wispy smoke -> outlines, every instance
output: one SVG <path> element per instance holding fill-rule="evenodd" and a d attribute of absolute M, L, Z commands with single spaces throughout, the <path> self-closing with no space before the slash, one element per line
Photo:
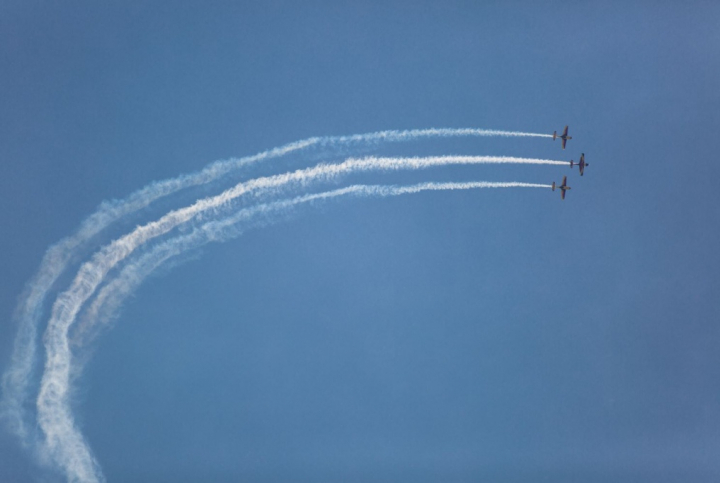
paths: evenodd
<path fill-rule="evenodd" d="M 70 481 L 102 481 L 102 475 L 80 432 L 74 424 L 68 397 L 70 391 L 72 356 L 68 335 L 68 330 L 81 306 L 98 285 L 111 266 L 129 254 L 137 243 L 147 240 L 145 228 L 150 225 L 154 227 L 166 225 L 166 220 L 161 219 L 143 227 L 111 244 L 82 267 L 70 290 L 60 295 L 53 308 L 52 316 L 45 335 L 45 346 L 48 356 L 37 405 L 38 409 L 38 422 L 45 435 L 45 447 L 49 455 L 68 474 Z M 499 183 L 478 182 L 474 183 L 428 183 L 407 187 L 358 185 L 323 193 L 306 195 L 289 200 L 275 202 L 245 209 L 226 219 L 206 223 L 191 234 L 161 244 L 142 258 L 140 262 L 129 266 L 119 280 L 126 285 L 108 285 L 109 289 L 101 295 L 101 303 L 104 299 L 112 309 L 117 308 L 124 297 L 152 271 L 166 260 L 196 246 L 211 241 L 221 241 L 240 233 L 235 226 L 240 222 L 260 215 L 264 216 L 288 210 L 299 204 L 351 194 L 358 196 L 392 196 L 429 190 L 526 187 L 550 188 L 550 185 L 518 183 Z M 213 205 L 207 199 L 196 205 L 206 207 Z M 185 218 L 166 215 L 169 220 L 177 221 Z M 112 294 L 113 287 L 118 293 Z"/>
<path fill-rule="evenodd" d="M 28 421 L 29 417 L 23 407 L 29 396 L 29 386 L 36 358 L 37 330 L 47 294 L 83 245 L 118 220 L 143 208 L 160 199 L 184 189 L 209 183 L 219 179 L 231 172 L 256 163 L 312 148 L 343 150 L 358 144 L 411 141 L 423 138 L 472 136 L 533 137 L 552 137 L 551 135 L 508 131 L 467 128 L 456 129 L 446 128 L 431 128 L 415 130 L 391 130 L 365 134 L 330 137 L 314 137 L 292 143 L 247 157 L 230 159 L 216 162 L 198 172 L 150 184 L 124 199 L 104 203 L 83 222 L 76 233 L 60 241 L 48 249 L 35 276 L 31 280 L 21 298 L 15 316 L 18 326 L 11 362 L 2 379 L 2 400 L 0 404 L 0 414 L 25 445 L 29 443 L 29 433 L 32 426 Z"/>
<path fill-rule="evenodd" d="M 323 164 L 282 174 L 253 179 L 240 183 L 218 195 L 202 199 L 189 206 L 171 211 L 155 221 L 141 226 L 104 247 L 83 264 L 69 288 L 60 294 L 54 304 L 43 340 L 47 355 L 36 405 L 38 425 L 44 436 L 43 454 L 64 470 L 70 482 L 103 482 L 102 473 L 82 435 L 75 425 L 69 401 L 74 361 L 68 333 L 82 307 L 103 282 L 109 271 L 131 255 L 142 245 L 168 234 L 180 225 L 191 223 L 196 225 L 189 234 L 179 235 L 158 244 L 146 253 L 127 264 L 117 277 L 103 288 L 85 314 L 84 323 L 75 334 L 78 343 L 87 329 L 91 331 L 101 322 L 110 320 L 125 298 L 147 275 L 170 259 L 210 241 L 222 241 L 238 235 L 245 229 L 258 223 L 268 223 L 302 205 L 343 196 L 392 196 L 429 190 L 551 186 L 520 183 L 427 183 L 408 187 L 356 185 L 322 193 L 308 194 L 240 209 L 233 207 L 235 201 L 248 194 L 278 197 L 290 189 L 304 188 L 312 183 L 331 181 L 349 173 L 384 170 L 417 169 L 448 165 L 501 163 L 563 165 L 568 162 L 526 158 L 479 156 L 438 156 L 409 158 L 378 157 L 350 158 L 338 164 Z M 551 135 L 505 131 L 473 129 L 426 129 L 405 131 L 388 131 L 352 136 L 311 138 L 248 157 L 217 162 L 199 172 L 152 184 L 132 194 L 126 199 L 102 204 L 95 213 L 85 220 L 78 231 L 48 249 L 38 272 L 28 285 L 16 312 L 19 327 L 10 366 L 3 376 L 1 414 L 25 445 L 29 445 L 37 436 L 26 407 L 36 358 L 37 332 L 46 296 L 83 246 L 116 221 L 180 190 L 213 182 L 227 174 L 258 162 L 314 147 L 341 152 L 355 144 L 406 141 L 427 137 L 473 136 L 551 137 Z"/>

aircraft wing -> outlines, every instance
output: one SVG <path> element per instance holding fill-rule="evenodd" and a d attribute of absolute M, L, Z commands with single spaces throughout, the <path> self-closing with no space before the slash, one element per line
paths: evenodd
<path fill-rule="evenodd" d="M 565 149 L 567 140 L 566 138 L 562 138 L 562 149 Z"/>
<path fill-rule="evenodd" d="M 561 199 L 564 200 L 565 198 L 566 191 L 564 190 L 562 190 L 561 193 Z"/>
<path fill-rule="evenodd" d="M 564 176 L 563 179 L 561 186 L 561 187 L 565 187 L 567 184 L 567 176 Z M 564 196 L 564 192 L 563 190 L 563 194 Z"/>
<path fill-rule="evenodd" d="M 568 134 L 568 126 L 566 125 L 563 132 L 563 136 L 567 136 Z"/>

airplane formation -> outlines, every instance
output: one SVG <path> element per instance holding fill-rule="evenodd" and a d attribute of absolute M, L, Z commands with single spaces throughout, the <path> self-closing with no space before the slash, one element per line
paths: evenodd
<path fill-rule="evenodd" d="M 567 176 L 564 176 L 561 184 L 556 186 L 556 182 L 552 182 L 552 191 L 555 191 L 556 188 L 560 190 L 561 194 L 561 199 L 565 200 L 566 191 L 571 189 L 571 187 L 567 185 Z M 568 135 L 568 126 L 566 125 L 562 134 L 558 136 L 557 131 L 554 131 L 552 136 L 553 140 L 559 138 L 562 142 L 562 149 L 566 149 L 566 144 L 568 140 L 572 139 L 572 137 Z M 585 168 L 590 163 L 586 163 L 584 153 L 582 153 L 580 159 L 577 163 L 572 160 L 570 162 L 571 170 L 576 164 L 579 168 L 580 174 L 583 177 Z"/>

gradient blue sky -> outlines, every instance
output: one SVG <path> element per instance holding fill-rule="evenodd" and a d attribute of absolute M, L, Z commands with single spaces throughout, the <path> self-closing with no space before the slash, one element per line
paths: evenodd
<path fill-rule="evenodd" d="M 475 127 L 551 133 L 569 123 L 573 139 L 565 151 L 548 139 L 458 139 L 391 146 L 386 152 L 405 155 L 450 154 L 510 155 L 569 160 L 584 152 L 590 164 L 584 177 L 561 167 L 467 167 L 372 178 L 408 184 L 420 179 L 552 182 L 566 173 L 573 188 L 564 202 L 548 190 L 513 190 L 430 193 L 391 199 L 336 202 L 222 245 L 207 246 L 198 257 L 145 284 L 129 302 L 115 328 L 101 337 L 76 396 L 76 414 L 109 482 L 274 481 L 463 481 L 708 482 L 720 479 L 719 201 L 720 6 L 712 2 L 582 2 L 235 2 L 72 2 L 4 1 L 0 7 L 0 360 L 7 365 L 15 332 L 12 314 L 18 297 L 50 244 L 69 234 L 103 200 L 122 197 L 150 182 L 197 170 L 213 160 L 250 154 L 306 137 L 432 127 Z M 37 466 L 10 434 L 0 433 L 0 480 L 10 482 L 63 481 Z"/>

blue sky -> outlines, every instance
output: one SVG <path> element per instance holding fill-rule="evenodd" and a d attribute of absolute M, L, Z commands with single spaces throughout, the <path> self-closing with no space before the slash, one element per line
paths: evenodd
<path fill-rule="evenodd" d="M 347 181 L 409 184 L 425 180 L 553 182 L 567 174 L 572 189 L 564 203 L 550 190 L 487 190 L 426 193 L 389 199 L 344 200 L 301 211 L 288 221 L 252 231 L 227 243 L 210 245 L 140 286 L 111 330 L 101 335 L 73 397 L 74 414 L 109 482 L 216 481 L 717 481 L 720 428 L 718 333 L 718 154 L 719 7 L 711 2 L 646 4 L 419 2 L 128 3 L 121 5 L 8 1 L 0 7 L 0 227 L 0 362 L 8 365 L 17 324 L 11 319 L 17 300 L 50 245 L 73 232 L 101 201 L 125 196 L 151 182 L 198 170 L 214 160 L 251 154 L 307 137 L 433 127 L 470 127 L 551 133 L 569 123 L 572 137 L 565 152 L 549 139 L 461 138 L 382 146 L 380 153 L 407 156 L 446 154 L 506 155 L 569 160 L 584 152 L 590 165 L 581 179 L 576 170 L 551 166 L 447 167 L 415 173 L 376 174 Z M 0 434 L 0 481 L 64 481 L 63 476 L 40 466 L 9 432 Z M 233 183 L 234 179 L 159 203 L 101 236 L 95 249 L 135 226 Z M 297 156 L 260 165 L 248 175 L 262 175 L 314 164 Z"/>

